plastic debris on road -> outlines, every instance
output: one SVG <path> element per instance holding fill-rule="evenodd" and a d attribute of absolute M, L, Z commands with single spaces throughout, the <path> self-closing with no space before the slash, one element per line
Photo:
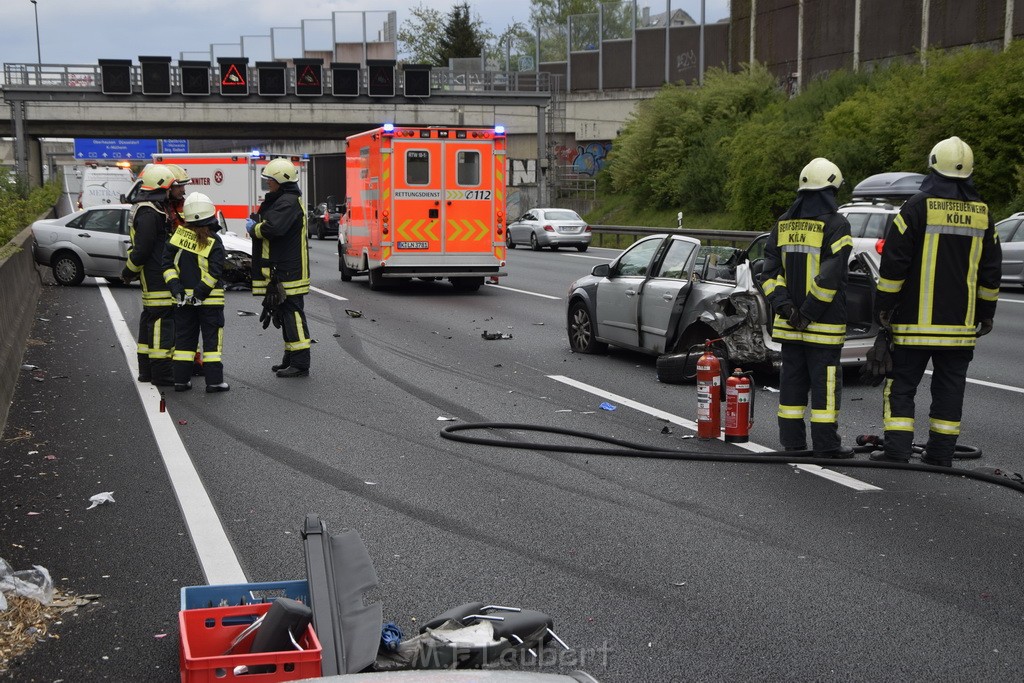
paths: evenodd
<path fill-rule="evenodd" d="M 481 337 L 486 340 L 490 340 L 513 339 L 512 335 L 508 333 L 494 332 L 492 333 L 485 330 L 482 334 Z"/>
<path fill-rule="evenodd" d="M 381 635 L 381 643 L 384 649 L 392 652 L 397 650 L 403 638 L 403 631 L 393 622 L 389 622 L 383 625 Z"/>
<path fill-rule="evenodd" d="M 603 410 L 608 411 L 614 411 L 618 408 L 616 406 L 607 402 L 602 402 L 599 407 Z"/>
<path fill-rule="evenodd" d="M 114 503 L 113 492 L 102 492 L 94 495 L 89 498 L 91 504 L 86 510 L 92 509 L 102 504 L 109 503 Z"/>
<path fill-rule="evenodd" d="M 2 558 L 0 558 L 0 596 L 5 593 L 36 600 L 45 605 L 49 605 L 53 601 L 54 591 L 53 581 L 47 569 L 38 565 L 33 565 L 33 569 L 16 571 Z M 4 603 L 0 611 L 6 610 L 6 599 L 4 598 Z"/>
<path fill-rule="evenodd" d="M 237 315 L 240 316 L 253 316 L 257 315 L 254 312 L 242 310 L 237 310 Z"/>
<path fill-rule="evenodd" d="M 437 419 L 437 421 L 455 421 L 458 419 L 454 417 L 440 416 Z"/>
<path fill-rule="evenodd" d="M 358 318 L 363 317 L 362 311 L 351 309 L 345 309 L 345 313 L 352 318 Z"/>
<path fill-rule="evenodd" d="M 21 365 L 21 370 L 30 371 L 39 370 L 40 368 L 38 366 L 30 364 L 25 364 Z"/>
<path fill-rule="evenodd" d="M 763 386 L 763 390 L 767 391 L 770 393 L 780 393 L 780 390 L 773 387 L 767 386 Z"/>

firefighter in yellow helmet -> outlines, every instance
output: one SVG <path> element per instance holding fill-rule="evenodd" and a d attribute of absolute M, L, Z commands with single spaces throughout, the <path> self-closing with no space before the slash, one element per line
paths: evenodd
<path fill-rule="evenodd" d="M 168 192 L 174 181 L 173 173 L 165 166 L 151 163 L 141 172 L 138 192 L 134 193 L 132 208 L 129 215 L 131 245 L 126 265 L 122 272 L 122 280 L 126 283 L 141 277 L 143 310 L 141 314 L 137 349 L 139 370 L 138 380 L 164 386 L 173 384 L 171 365 L 174 340 L 173 313 L 173 299 L 162 275 L 162 258 L 170 227 L 166 211 Z"/>
<path fill-rule="evenodd" d="M 163 275 L 177 304 L 175 311 L 175 349 L 173 357 L 173 370 L 175 391 L 185 391 L 191 389 L 190 377 L 193 373 L 193 360 L 197 354 L 199 337 L 202 337 L 202 371 L 205 377 L 207 394 L 228 391 L 230 387 L 224 380 L 222 356 L 224 319 L 224 292 L 222 279 L 225 257 L 225 251 L 218 233 L 219 226 L 216 217 L 216 207 L 206 194 L 196 192 L 188 195 L 182 205 L 182 213 L 185 223 L 176 229 L 170 237 L 163 255 Z"/>
<path fill-rule="evenodd" d="M 171 224 L 171 231 L 184 224 L 185 222 L 181 214 L 185 198 L 186 186 L 191 183 L 191 179 L 188 174 L 180 165 L 174 164 L 165 164 L 166 167 L 170 169 L 174 177 L 174 181 L 168 192 L 167 207 L 166 213 Z"/>
<path fill-rule="evenodd" d="M 775 312 L 772 337 L 782 345 L 782 365 L 778 417 L 780 441 L 785 450 L 807 450 L 805 417 L 810 392 L 811 444 L 815 457 L 852 458 L 853 450 L 843 446 L 837 428 L 842 385 L 840 358 L 845 338 L 847 320 L 845 290 L 848 279 L 848 262 L 853 245 L 848 220 L 837 212 L 836 194 L 843 181 L 840 169 L 828 159 L 818 157 L 807 164 L 800 173 L 796 200 L 781 217 L 769 236 L 762 278 L 762 287 Z"/>
<path fill-rule="evenodd" d="M 930 360 L 933 368 L 928 438 L 922 462 L 937 466 L 951 466 L 959 433 L 967 371 L 978 339 L 992 330 L 1001 276 L 1001 251 L 991 214 L 971 181 L 974 166 L 973 149 L 956 136 L 937 142 L 928 157 L 929 174 L 922 183 L 918 193 L 906 202 L 886 234 L 876 295 L 876 312 L 880 325 L 892 327 L 892 369 L 886 373 L 884 393 L 884 450 L 871 455 L 874 460 L 909 462 L 915 427 L 915 393 Z"/>
<path fill-rule="evenodd" d="M 298 171 L 288 159 L 278 158 L 270 161 L 263 169 L 262 175 L 267 181 L 269 190 L 257 213 L 250 216 L 245 227 L 253 240 L 253 295 L 264 296 L 264 313 L 261 319 L 265 328 L 272 322 L 283 330 L 284 354 L 281 363 L 271 367 L 278 377 L 290 378 L 308 376 L 311 359 L 311 341 L 304 311 L 304 295 L 309 293 L 310 280 L 307 245 L 306 214 L 298 182 Z"/>

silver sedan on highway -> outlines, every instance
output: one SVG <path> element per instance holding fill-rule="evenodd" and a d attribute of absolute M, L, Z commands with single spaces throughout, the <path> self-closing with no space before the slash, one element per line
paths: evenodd
<path fill-rule="evenodd" d="M 757 282 L 763 262 L 768 233 L 757 237 L 745 250 L 704 245 L 694 238 L 677 235 L 653 235 L 641 239 L 608 264 L 601 264 L 569 286 L 566 315 L 567 332 L 571 350 L 580 353 L 601 353 L 611 345 L 659 356 L 657 368 L 660 381 L 673 383 L 685 380 L 692 373 L 694 359 L 689 352 L 708 339 L 721 339 L 725 351 L 723 366 L 776 365 L 780 360 L 781 346 L 771 338 L 772 312 Z M 841 359 L 843 365 L 862 365 L 878 331 L 872 315 L 877 273 L 877 254 L 863 252 L 852 260 L 846 292 L 849 321 Z"/>
<path fill-rule="evenodd" d="M 518 244 L 529 245 L 535 252 L 546 246 L 555 251 L 561 247 L 574 247 L 582 253 L 588 249 L 592 236 L 591 227 L 574 211 L 568 209 L 548 208 L 535 208 L 529 210 L 521 217 L 509 225 L 507 231 L 507 243 L 509 248 L 515 248 Z"/>
<path fill-rule="evenodd" d="M 1024 212 L 1018 212 L 1004 220 L 997 223 L 996 227 L 1001 245 L 1002 255 L 1002 274 L 1001 281 L 1003 285 L 1017 284 L 1024 285 Z"/>

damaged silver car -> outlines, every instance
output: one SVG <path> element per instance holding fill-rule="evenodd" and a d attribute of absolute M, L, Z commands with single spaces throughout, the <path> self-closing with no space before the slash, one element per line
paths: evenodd
<path fill-rule="evenodd" d="M 767 233 L 756 238 L 746 249 L 702 245 L 698 239 L 676 235 L 654 235 L 641 239 L 608 264 L 596 265 L 590 274 L 571 284 L 567 301 L 567 333 L 572 350 L 581 353 L 602 353 L 611 345 L 659 356 L 658 375 L 662 381 L 679 382 L 693 374 L 695 357 L 706 339 L 721 339 L 719 347 L 725 366 L 777 366 L 782 347 L 771 339 L 771 311 L 756 280 L 762 267 Z M 865 252 L 852 261 L 847 295 L 848 331 L 841 358 L 844 365 L 862 365 L 878 331 L 872 316 L 878 257 Z"/>

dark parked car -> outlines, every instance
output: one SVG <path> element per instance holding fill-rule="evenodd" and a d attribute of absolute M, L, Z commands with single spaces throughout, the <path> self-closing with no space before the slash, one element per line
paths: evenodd
<path fill-rule="evenodd" d="M 339 204 L 334 196 L 329 196 L 326 202 L 321 203 L 311 210 L 307 222 L 309 236 L 323 240 L 329 237 L 337 237 L 338 233 L 340 220 L 345 211 L 343 204 Z"/>

